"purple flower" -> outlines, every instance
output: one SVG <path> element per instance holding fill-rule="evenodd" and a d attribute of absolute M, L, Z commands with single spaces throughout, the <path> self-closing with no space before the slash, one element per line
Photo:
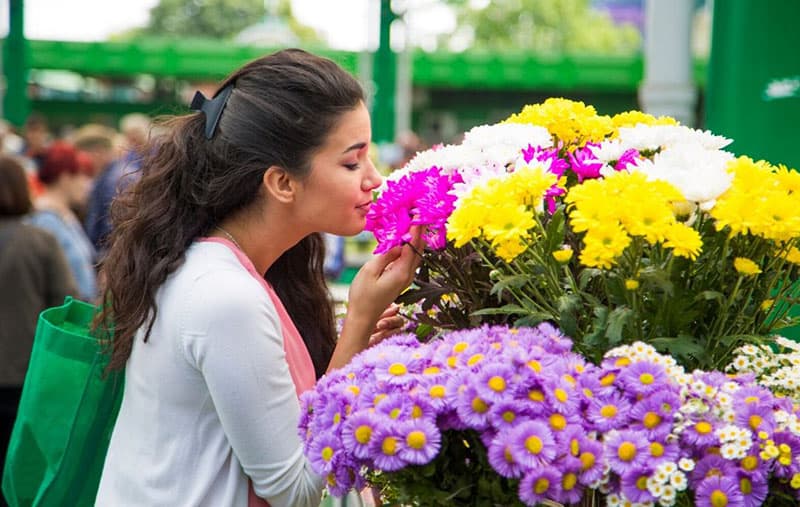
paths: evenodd
<path fill-rule="evenodd" d="M 775 460 L 773 464 L 773 472 L 776 477 L 791 479 L 795 474 L 800 473 L 800 463 L 798 463 L 798 457 L 800 454 L 800 439 L 793 434 L 787 431 L 775 432 L 773 436 L 774 445 L 779 449 L 780 454 Z"/>
<path fill-rule="evenodd" d="M 603 475 L 603 444 L 593 439 L 587 439 L 580 445 L 580 453 L 578 457 L 581 463 L 581 471 L 580 480 L 581 484 L 588 486 L 601 479 Z"/>
<path fill-rule="evenodd" d="M 620 486 L 621 492 L 626 498 L 632 502 L 638 503 L 655 502 L 655 498 L 649 491 L 647 487 L 647 481 L 653 472 L 649 468 L 645 467 L 646 468 L 633 470 L 621 476 Z"/>
<path fill-rule="evenodd" d="M 370 456 L 376 468 L 387 472 L 399 470 L 405 467 L 408 464 L 402 459 L 401 454 L 405 445 L 405 438 L 398 430 L 397 425 L 392 425 L 392 427 L 382 426 L 377 428 L 373 435 L 373 439 L 370 445 Z"/>
<path fill-rule="evenodd" d="M 661 391 L 651 396 L 644 398 L 633 405 L 630 412 L 631 422 L 631 429 L 644 432 L 650 440 L 659 440 L 665 438 L 671 431 L 675 412 L 680 405 L 680 398 L 674 393 L 670 391 Z"/>
<path fill-rule="evenodd" d="M 604 164 L 596 158 L 591 148 L 599 146 L 598 143 L 586 143 L 585 147 L 576 149 L 575 151 L 569 154 L 571 169 L 576 173 L 579 183 L 586 179 L 595 179 L 601 176 L 600 171 Z"/>
<path fill-rule="evenodd" d="M 405 443 L 401 448 L 399 452 L 400 457 L 407 462 L 412 464 L 421 465 L 429 463 L 438 453 L 441 445 L 441 434 L 437 426 L 430 420 L 423 418 L 416 418 L 401 425 L 400 434 L 404 436 Z"/>
<path fill-rule="evenodd" d="M 697 487 L 695 493 L 695 502 L 698 507 L 710 507 L 743 505 L 743 497 L 738 487 L 737 481 L 733 478 L 728 476 L 719 476 L 715 475 L 704 479 Z"/>
<path fill-rule="evenodd" d="M 512 381 L 514 373 L 513 369 L 508 365 L 495 363 L 486 366 L 478 373 L 476 385 L 477 391 L 481 396 L 490 401 L 495 402 L 510 398 L 510 392 L 512 388 Z"/>
<path fill-rule="evenodd" d="M 463 394 L 459 397 L 456 406 L 456 411 L 461 420 L 469 427 L 479 431 L 485 429 L 489 426 L 489 411 L 491 407 L 491 402 L 480 395 L 476 388 L 468 384 Z"/>
<path fill-rule="evenodd" d="M 370 447 L 373 443 L 376 430 L 381 423 L 382 419 L 378 416 L 367 411 L 362 411 L 352 415 L 345 423 L 342 430 L 342 441 L 347 451 L 357 458 L 366 459 L 370 457 Z"/>
<path fill-rule="evenodd" d="M 609 395 L 605 395 L 594 398 L 589 401 L 586 413 L 587 419 L 594 425 L 594 429 L 601 432 L 606 432 L 612 429 L 619 429 L 626 425 L 629 421 L 631 405 L 620 393 L 614 393 Z"/>
<path fill-rule="evenodd" d="M 760 431 L 764 431 L 771 435 L 775 428 L 775 422 L 774 413 L 769 406 L 761 405 L 754 403 L 747 403 L 736 408 L 734 424 L 749 429 L 756 436 Z"/>
<path fill-rule="evenodd" d="M 527 409 L 528 408 L 517 400 L 510 399 L 494 403 L 490 409 L 489 420 L 492 426 L 499 431 L 505 431 L 513 427 L 523 419 L 533 416 Z"/>
<path fill-rule="evenodd" d="M 691 473 L 691 482 L 695 484 L 699 483 L 709 478 L 722 476 L 731 477 L 735 475 L 736 469 L 735 465 L 730 461 L 716 454 L 705 454 L 702 458 L 698 460 L 693 471 Z"/>
<path fill-rule="evenodd" d="M 545 386 L 545 390 L 548 403 L 552 410 L 558 413 L 565 414 L 573 414 L 577 411 L 582 400 L 582 395 L 571 383 L 560 378 L 557 382 L 548 382 Z"/>
<path fill-rule="evenodd" d="M 517 478 L 521 477 L 523 473 L 523 469 L 514 457 L 511 451 L 511 447 L 513 439 L 511 431 L 500 431 L 495 436 L 487 447 L 488 460 L 493 469 L 502 476 L 508 478 Z"/>
<path fill-rule="evenodd" d="M 349 466 L 341 466 L 326 475 L 326 481 L 328 489 L 333 496 L 340 497 L 344 496 L 352 489 L 360 489 L 363 485 L 363 480 L 360 475 L 355 469 Z"/>
<path fill-rule="evenodd" d="M 681 454 L 681 448 L 676 443 L 657 440 L 654 440 L 649 443 L 649 463 L 654 466 L 663 462 L 677 462 Z"/>
<path fill-rule="evenodd" d="M 668 380 L 664 366 L 645 361 L 641 361 L 632 364 L 628 367 L 622 370 L 619 375 L 619 380 L 627 392 L 632 394 L 634 398 L 639 395 L 646 396 L 661 390 L 668 384 Z"/>
<path fill-rule="evenodd" d="M 739 473 L 739 489 L 744 499 L 743 507 L 757 507 L 762 505 L 769 492 L 769 488 L 767 479 L 760 475 L 751 475 Z"/>
<path fill-rule="evenodd" d="M 629 430 L 612 431 L 605 436 L 604 444 L 605 450 L 605 455 L 611 469 L 616 473 L 622 476 L 634 470 L 643 468 L 650 457 L 650 451 L 649 442 L 645 436 L 640 432 Z"/>
<path fill-rule="evenodd" d="M 751 384 L 742 387 L 733 393 L 733 402 L 734 406 L 748 405 L 754 405 L 759 408 L 766 409 L 773 403 L 774 398 L 771 392 L 767 389 L 757 385 Z"/>
<path fill-rule="evenodd" d="M 515 461 L 527 469 L 548 465 L 555 458 L 557 450 L 553 435 L 547 425 L 539 421 L 528 420 L 521 423 L 510 432 L 511 453 Z"/>
<path fill-rule="evenodd" d="M 718 444 L 718 439 L 715 433 L 716 427 L 711 421 L 704 419 L 697 420 L 699 421 L 690 422 L 681 435 L 681 439 L 683 443 L 701 448 L 707 448 Z"/>
<path fill-rule="evenodd" d="M 544 466 L 526 472 L 519 485 L 519 498 L 529 506 L 534 506 L 545 500 L 554 500 L 560 492 L 561 486 L 561 477 L 559 471 L 553 468 Z"/>
<path fill-rule="evenodd" d="M 342 457 L 343 449 L 341 440 L 332 433 L 326 432 L 316 437 L 310 446 L 309 452 L 308 456 L 312 467 L 317 474 L 322 475 L 328 474 L 335 469 L 338 462 Z"/>

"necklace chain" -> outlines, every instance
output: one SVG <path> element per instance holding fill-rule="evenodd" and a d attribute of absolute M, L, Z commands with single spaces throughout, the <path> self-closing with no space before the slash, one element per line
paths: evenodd
<path fill-rule="evenodd" d="M 227 237 L 239 250 L 243 251 L 242 247 L 239 244 L 232 234 L 231 234 L 219 225 L 214 226 Z"/>

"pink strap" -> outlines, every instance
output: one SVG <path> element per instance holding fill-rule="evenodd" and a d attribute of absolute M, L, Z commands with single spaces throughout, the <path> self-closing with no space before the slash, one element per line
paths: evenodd
<path fill-rule="evenodd" d="M 314 366 L 304 341 L 275 291 L 263 277 L 256 270 L 249 258 L 235 245 L 227 239 L 212 237 L 199 239 L 204 242 L 210 242 L 222 244 L 230 248 L 240 262 L 255 279 L 264 287 L 277 311 L 280 320 L 286 357 L 292 379 L 295 386 L 297 396 L 314 387 L 316 379 Z M 267 502 L 255 494 L 251 483 L 248 494 L 248 507 L 270 507 Z"/>

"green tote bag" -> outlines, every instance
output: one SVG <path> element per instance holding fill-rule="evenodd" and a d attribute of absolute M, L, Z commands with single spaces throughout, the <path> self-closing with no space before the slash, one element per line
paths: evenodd
<path fill-rule="evenodd" d="M 121 400 L 124 375 L 118 372 L 102 376 L 109 358 L 102 353 L 100 342 L 91 335 L 90 323 L 96 312 L 96 306 L 68 297 L 63 305 L 46 309 L 39 316 L 31 357 L 22 392 L 18 413 L 10 440 L 2 482 L 2 490 L 10 507 L 93 506 L 109 441 Z"/>

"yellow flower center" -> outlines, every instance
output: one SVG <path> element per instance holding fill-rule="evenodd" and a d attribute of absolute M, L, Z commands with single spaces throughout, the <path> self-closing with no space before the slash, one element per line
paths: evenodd
<path fill-rule="evenodd" d="M 372 433 L 371 427 L 366 425 L 361 425 L 356 429 L 354 433 L 356 441 L 361 444 L 366 444 L 370 441 Z"/>
<path fill-rule="evenodd" d="M 427 440 L 424 432 L 416 430 L 411 432 L 406 436 L 406 441 L 409 447 L 418 450 L 423 448 L 426 444 Z"/>
<path fill-rule="evenodd" d="M 452 351 L 457 354 L 464 352 L 468 347 L 468 343 L 464 342 L 459 342 L 455 344 L 454 345 Z"/>
<path fill-rule="evenodd" d="M 642 384 L 646 385 L 650 385 L 655 381 L 654 376 L 650 373 L 644 373 L 640 375 L 639 379 Z"/>
<path fill-rule="evenodd" d="M 752 493 L 752 484 L 750 480 L 746 478 L 742 478 L 740 481 L 740 490 L 743 494 L 748 495 Z"/>
<path fill-rule="evenodd" d="M 481 414 L 485 413 L 489 408 L 485 401 L 479 397 L 475 397 L 472 401 L 471 406 L 474 411 Z"/>
<path fill-rule="evenodd" d="M 758 461 L 755 456 L 749 455 L 751 456 L 747 456 L 741 460 L 741 465 L 743 469 L 748 471 L 752 471 L 756 469 L 758 465 Z"/>
<path fill-rule="evenodd" d="M 613 373 L 608 373 L 600 379 L 600 384 L 605 387 L 612 385 L 615 380 L 615 374 Z"/>
<path fill-rule="evenodd" d="M 376 406 L 388 396 L 387 394 L 381 393 L 375 396 L 373 400 L 373 405 Z"/>
<path fill-rule="evenodd" d="M 709 434 L 712 430 L 712 425 L 709 423 L 705 421 L 701 421 L 695 424 L 695 429 L 699 434 L 704 435 Z"/>
<path fill-rule="evenodd" d="M 636 456 L 637 451 L 634 443 L 628 441 L 624 441 L 619 445 L 617 453 L 620 460 L 627 462 L 632 461 Z"/>
<path fill-rule="evenodd" d="M 749 396 L 744 399 L 745 403 L 748 404 L 756 403 L 759 401 L 758 397 L 754 396 Z"/>
<path fill-rule="evenodd" d="M 401 412 L 400 408 L 395 408 L 390 411 L 389 416 L 392 419 L 396 419 L 400 416 Z"/>
<path fill-rule="evenodd" d="M 540 495 L 544 493 L 549 489 L 550 483 L 548 479 L 544 478 L 540 478 L 535 481 L 534 487 L 534 492 Z"/>
<path fill-rule="evenodd" d="M 440 372 L 440 368 L 439 368 L 435 366 L 431 366 L 424 369 L 423 372 L 424 375 L 432 375 L 436 374 Z"/>
<path fill-rule="evenodd" d="M 334 453 L 334 450 L 329 446 L 327 446 L 322 449 L 321 454 L 322 458 L 326 461 L 330 461 L 331 460 Z"/>
<path fill-rule="evenodd" d="M 600 410 L 600 414 L 605 418 L 612 418 L 616 416 L 618 411 L 615 405 L 608 404 L 603 406 Z"/>
<path fill-rule="evenodd" d="M 405 365 L 401 363 L 392 363 L 388 370 L 391 375 L 397 376 L 401 376 L 407 374 L 407 369 Z"/>
<path fill-rule="evenodd" d="M 540 363 L 536 360 L 531 359 L 533 360 L 531 360 L 527 362 L 527 366 L 531 368 L 533 370 L 538 373 L 541 372 L 542 368 Z"/>
<path fill-rule="evenodd" d="M 647 490 L 647 476 L 642 476 L 637 479 L 636 484 L 637 489 L 641 490 L 642 491 Z"/>
<path fill-rule="evenodd" d="M 664 447 L 661 443 L 657 442 L 652 442 L 650 445 L 650 452 L 653 457 L 659 457 L 663 456 L 664 452 Z"/>
<path fill-rule="evenodd" d="M 457 367 L 458 362 L 458 358 L 455 356 L 449 356 L 447 359 L 447 363 L 448 367 L 453 368 Z"/>
<path fill-rule="evenodd" d="M 554 394 L 556 398 L 559 402 L 563 403 L 567 401 L 569 397 L 566 391 L 560 388 L 556 388 L 558 389 L 555 389 Z"/>
<path fill-rule="evenodd" d="M 596 461 L 596 457 L 593 453 L 589 452 L 583 452 L 579 457 L 582 466 L 582 470 L 587 470 L 594 466 Z"/>
<path fill-rule="evenodd" d="M 593 398 L 593 392 L 588 388 L 583 388 L 583 394 L 588 398 Z"/>
<path fill-rule="evenodd" d="M 748 421 L 749 425 L 754 431 L 758 429 L 762 422 L 762 418 L 758 415 L 754 415 L 756 414 L 750 416 Z"/>
<path fill-rule="evenodd" d="M 531 390 L 528 395 L 530 400 L 532 401 L 539 402 L 543 402 L 544 400 L 544 394 L 542 391 L 538 390 Z"/>
<path fill-rule="evenodd" d="M 422 417 L 423 413 L 422 409 L 419 405 L 414 405 L 411 412 L 411 416 L 414 420 L 415 419 Z"/>
<path fill-rule="evenodd" d="M 516 414 L 512 411 L 510 410 L 506 410 L 508 411 L 503 412 L 502 417 L 503 420 L 508 423 L 512 423 L 516 418 Z"/>
<path fill-rule="evenodd" d="M 577 439 L 572 439 L 570 443 L 570 453 L 574 456 L 578 456 L 580 452 L 580 445 Z"/>
<path fill-rule="evenodd" d="M 567 473 L 562 480 L 562 488 L 566 491 L 573 489 L 577 483 L 577 476 L 573 473 Z"/>
<path fill-rule="evenodd" d="M 358 386 L 354 385 L 350 385 L 349 387 L 348 385 L 348 390 L 352 393 L 357 396 L 360 392 L 360 388 Z"/>
<path fill-rule="evenodd" d="M 441 385 L 434 385 L 429 389 L 429 393 L 432 398 L 442 398 L 445 396 L 446 392 L 445 386 Z"/>
<path fill-rule="evenodd" d="M 550 416 L 549 421 L 551 428 L 557 431 L 560 431 L 566 428 L 567 424 L 566 418 L 562 414 L 555 413 Z"/>
<path fill-rule="evenodd" d="M 726 507 L 728 504 L 728 499 L 727 495 L 723 492 L 719 490 L 714 490 L 710 496 L 710 504 L 714 507 Z"/>
<path fill-rule="evenodd" d="M 388 437 L 383 440 L 382 445 L 382 452 L 386 455 L 392 456 L 396 453 L 397 449 L 397 440 L 393 437 Z"/>
<path fill-rule="evenodd" d="M 643 424 L 646 428 L 651 429 L 657 426 L 661 423 L 661 416 L 654 412 L 647 412 L 643 419 Z"/>
<path fill-rule="evenodd" d="M 494 376 L 489 379 L 488 384 L 489 388 L 496 392 L 501 392 L 505 390 L 506 386 L 506 382 L 504 378 L 500 376 Z"/>
<path fill-rule="evenodd" d="M 614 364 L 618 367 L 623 367 L 627 366 L 631 364 L 631 362 L 630 358 L 625 357 L 621 357 L 616 360 Z"/>
<path fill-rule="evenodd" d="M 525 442 L 525 446 L 528 451 L 532 454 L 538 455 L 542 451 L 543 447 L 543 443 L 541 439 L 537 436 L 534 435 L 527 438 Z"/>
<path fill-rule="evenodd" d="M 478 363 L 484 359 L 484 355 L 479 353 L 472 356 L 471 356 L 467 362 L 468 366 L 473 366 Z"/>
<path fill-rule="evenodd" d="M 337 413 L 334 414 L 333 419 L 333 424 L 336 425 L 340 423 L 341 419 L 341 414 L 337 412 Z"/>
<path fill-rule="evenodd" d="M 514 463 L 514 460 L 509 447 L 504 448 L 504 457 L 508 464 L 509 463 Z"/>
<path fill-rule="evenodd" d="M 562 378 L 567 382 L 574 386 L 577 384 L 577 381 L 572 375 L 568 374 L 564 374 Z"/>

